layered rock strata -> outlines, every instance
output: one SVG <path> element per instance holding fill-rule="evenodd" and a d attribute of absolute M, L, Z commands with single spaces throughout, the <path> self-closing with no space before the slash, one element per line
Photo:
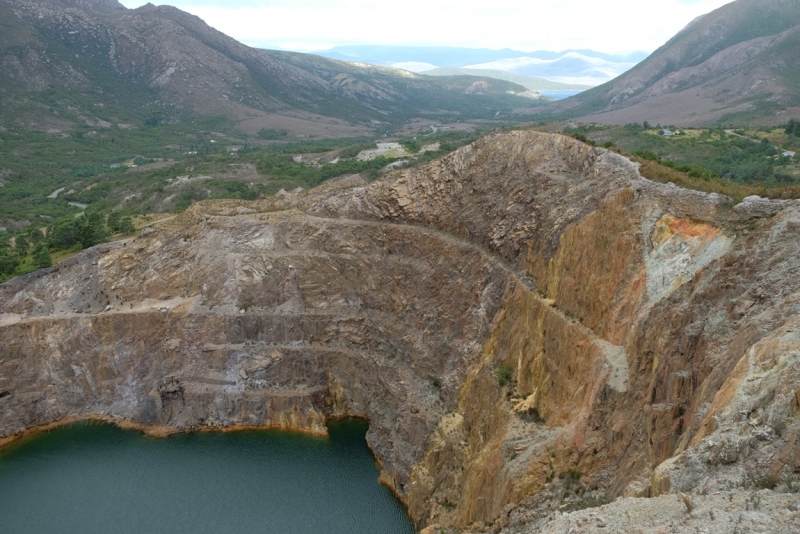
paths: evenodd
<path fill-rule="evenodd" d="M 370 419 L 369 443 L 382 465 L 382 479 L 406 502 L 417 525 L 530 532 L 565 521 L 552 513 L 597 505 L 621 496 L 639 498 L 764 488 L 775 525 L 796 513 L 775 492 L 800 487 L 800 257 L 797 253 L 800 204 L 751 198 L 735 206 L 729 199 L 650 182 L 625 157 L 558 135 L 516 132 L 492 135 L 427 166 L 395 172 L 378 182 L 329 184 L 305 194 L 252 202 L 204 202 L 155 230 L 128 241 L 96 247 L 56 267 L 0 285 L 0 437 L 67 418 L 97 416 L 163 429 L 269 426 L 324 432 L 327 419 L 355 414 Z M 622 514 L 617 503 L 597 510 Z"/>

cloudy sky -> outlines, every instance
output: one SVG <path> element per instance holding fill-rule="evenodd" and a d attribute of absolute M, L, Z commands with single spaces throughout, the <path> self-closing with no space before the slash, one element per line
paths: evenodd
<path fill-rule="evenodd" d="M 608 53 L 619 53 L 639 50 L 652 52 L 696 17 L 718 8 L 732 0 L 446 0 L 286 0 L 173 0 L 166 3 L 197 15 L 219 30 L 251 46 L 306 51 L 320 50 L 339 45 L 360 44 L 447 46 L 478 48 L 511 48 L 524 51 L 577 49 L 586 48 Z M 140 0 L 121 0 L 126 7 L 135 8 L 147 2 Z"/>

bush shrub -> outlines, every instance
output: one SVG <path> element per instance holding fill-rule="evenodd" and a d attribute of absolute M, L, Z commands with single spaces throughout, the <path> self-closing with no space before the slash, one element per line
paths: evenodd
<path fill-rule="evenodd" d="M 262 139 L 269 140 L 274 140 L 284 138 L 288 136 L 288 131 L 284 129 L 273 129 L 263 128 L 257 132 L 257 137 Z"/>
<path fill-rule="evenodd" d="M 498 368 L 497 379 L 498 385 L 502 387 L 503 386 L 510 382 L 513 374 L 513 370 L 510 364 L 504 363 Z"/>

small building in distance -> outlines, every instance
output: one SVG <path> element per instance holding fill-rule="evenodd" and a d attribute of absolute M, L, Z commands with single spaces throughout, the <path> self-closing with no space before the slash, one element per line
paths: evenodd
<path fill-rule="evenodd" d="M 787 157 L 791 158 L 795 157 L 796 153 L 796 152 L 786 150 L 788 151 L 784 151 L 782 154 L 783 157 Z"/>

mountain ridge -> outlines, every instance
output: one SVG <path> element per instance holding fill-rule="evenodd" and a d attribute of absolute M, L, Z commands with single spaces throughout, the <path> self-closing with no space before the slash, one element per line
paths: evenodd
<path fill-rule="evenodd" d="M 386 66 L 403 61 L 412 61 L 423 62 L 440 61 L 439 67 L 464 67 L 468 65 L 498 60 L 525 56 L 548 60 L 556 59 L 568 53 L 575 52 L 590 57 L 594 57 L 610 61 L 625 62 L 638 62 L 647 57 L 648 53 L 639 51 L 626 54 L 609 54 L 587 49 L 569 49 L 561 51 L 551 51 L 541 50 L 528 52 L 506 48 L 500 50 L 484 48 L 472 48 L 437 46 L 350 45 L 334 47 L 330 49 L 311 52 L 316 55 L 351 61 L 376 61 Z"/>
<path fill-rule="evenodd" d="M 694 20 L 644 61 L 612 81 L 540 111 L 532 111 L 534 115 L 548 114 L 553 117 L 576 117 L 582 120 L 620 124 L 645 121 L 694 126 L 724 122 L 781 123 L 800 113 L 800 86 L 797 74 L 800 70 L 800 59 L 796 51 L 800 45 L 800 3 L 796 0 L 738 0 Z"/>
<path fill-rule="evenodd" d="M 585 49 L 577 50 L 570 49 L 558 52 L 542 50 L 531 52 L 508 49 L 497 50 L 476 48 L 392 46 L 342 46 L 313 53 L 322 56 L 354 62 L 361 62 L 404 69 L 419 73 L 437 68 L 457 68 L 502 70 L 511 74 L 544 78 L 557 83 L 598 85 L 629 69 L 647 56 L 646 52 L 637 52 L 626 54 L 608 54 Z"/>
<path fill-rule="evenodd" d="M 504 81 L 484 79 L 485 88 L 479 95 L 466 91 L 477 79 L 455 78 L 444 79 L 420 78 L 385 69 L 358 67 L 348 63 L 295 53 L 257 50 L 244 45 L 208 26 L 200 18 L 170 6 L 146 5 L 130 10 L 115 1 L 1 0 L 0 12 L 4 12 L 0 49 L 0 86 L 6 97 L 0 109 L 0 122 L 19 121 L 32 127 L 38 122 L 40 129 L 64 130 L 71 123 L 109 121 L 112 114 L 145 120 L 154 115 L 160 121 L 186 121 L 195 117 L 224 116 L 235 122 L 261 117 L 267 124 L 271 115 L 288 116 L 301 121 L 324 123 L 339 135 L 367 134 L 373 128 L 372 121 L 405 122 L 410 116 L 455 114 L 466 117 L 492 117 L 500 110 L 508 110 L 531 101 L 514 95 L 526 91 L 523 87 Z M 49 98 L 47 91 L 59 94 Z"/>
<path fill-rule="evenodd" d="M 521 85 L 533 91 L 546 90 L 563 90 L 567 91 L 576 90 L 585 90 L 592 87 L 586 85 L 561 83 L 537 77 L 513 74 L 506 71 L 487 69 L 461 68 L 439 68 L 425 71 L 418 73 L 427 76 L 446 76 L 459 75 L 482 76 L 501 79 Z"/>

